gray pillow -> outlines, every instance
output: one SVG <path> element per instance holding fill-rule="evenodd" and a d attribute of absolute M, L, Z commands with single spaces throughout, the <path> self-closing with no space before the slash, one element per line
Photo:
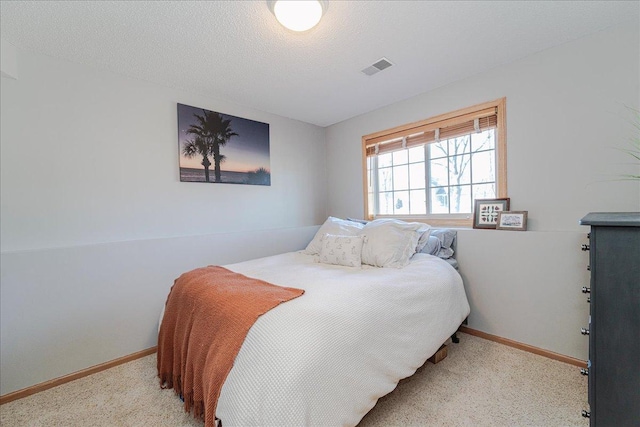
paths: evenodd
<path fill-rule="evenodd" d="M 366 225 L 369 221 L 362 219 L 358 219 L 347 217 L 346 219 L 349 221 L 356 222 L 361 224 L 365 224 Z"/>
<path fill-rule="evenodd" d="M 441 243 L 437 236 L 431 235 L 428 239 L 427 243 L 425 246 L 421 251 L 422 253 L 426 253 L 432 255 L 437 255 L 440 250 L 441 246 Z"/>
<path fill-rule="evenodd" d="M 431 232 L 428 243 L 421 252 L 437 256 L 444 259 L 447 259 L 453 256 L 454 252 L 452 247 L 457 234 L 457 230 L 447 229 L 432 229 Z"/>

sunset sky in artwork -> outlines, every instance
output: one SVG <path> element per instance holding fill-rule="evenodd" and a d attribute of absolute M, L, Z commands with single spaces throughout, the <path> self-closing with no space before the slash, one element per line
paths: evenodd
<path fill-rule="evenodd" d="M 244 172 L 254 171 L 260 167 L 270 171 L 269 148 L 269 124 L 220 113 L 224 119 L 231 119 L 230 128 L 239 135 L 231 137 L 227 143 L 220 148 L 220 153 L 226 156 L 226 160 L 221 165 L 221 170 L 225 171 Z M 199 123 L 193 114 L 203 115 L 203 109 L 186 105 L 178 104 L 178 129 L 180 161 L 180 168 L 204 169 L 201 163 L 203 159 L 201 155 L 191 158 L 184 157 L 182 153 L 185 142 L 195 136 L 186 132 L 192 124 Z M 213 157 L 208 156 L 211 163 L 210 170 L 214 170 Z"/>

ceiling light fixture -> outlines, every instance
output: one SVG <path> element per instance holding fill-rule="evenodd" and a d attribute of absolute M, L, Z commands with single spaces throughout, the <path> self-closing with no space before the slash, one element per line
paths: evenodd
<path fill-rule="evenodd" d="M 277 0 L 273 1 L 267 1 L 270 10 L 284 27 L 297 32 L 307 31 L 317 25 L 328 7 L 328 1 L 316 0 Z"/>

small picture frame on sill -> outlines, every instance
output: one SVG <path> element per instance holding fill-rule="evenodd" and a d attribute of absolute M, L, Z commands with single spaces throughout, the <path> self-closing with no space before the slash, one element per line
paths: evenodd
<path fill-rule="evenodd" d="M 498 216 L 496 229 L 501 230 L 526 231 L 527 227 L 527 221 L 528 211 L 506 211 L 498 213 Z"/>
<path fill-rule="evenodd" d="M 474 215 L 473 228 L 482 229 L 496 229 L 498 221 L 498 214 L 501 212 L 508 211 L 510 207 L 510 198 L 502 198 L 498 199 L 475 199 Z"/>

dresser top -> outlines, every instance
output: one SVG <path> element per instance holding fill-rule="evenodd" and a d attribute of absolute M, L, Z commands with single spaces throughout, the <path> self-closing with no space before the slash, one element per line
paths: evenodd
<path fill-rule="evenodd" d="M 590 213 L 580 220 L 580 225 L 610 226 L 640 226 L 640 212 L 597 212 L 595 213 Z"/>

